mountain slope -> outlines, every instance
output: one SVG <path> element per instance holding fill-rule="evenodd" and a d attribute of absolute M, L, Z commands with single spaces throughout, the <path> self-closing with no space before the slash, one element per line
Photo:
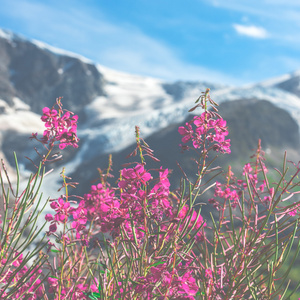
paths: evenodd
<path fill-rule="evenodd" d="M 48 50 L 43 50 L 35 44 L 27 41 L 15 35 L 11 35 L 10 38 L 0 38 L 0 63 L 1 67 L 0 72 L 0 93 L 1 97 L 9 106 L 13 106 L 13 98 L 19 98 L 24 103 L 30 106 L 30 110 L 39 114 L 44 106 L 52 106 L 54 100 L 59 96 L 63 96 L 65 106 L 70 107 L 82 118 L 87 117 L 83 114 L 85 105 L 91 103 L 95 97 L 103 95 L 103 78 L 101 74 L 93 64 L 86 63 L 77 58 L 64 55 L 56 55 Z"/>
<path fill-rule="evenodd" d="M 300 125 L 300 99 L 296 87 L 298 72 L 290 74 L 276 80 L 240 87 L 229 87 L 203 82 L 167 82 L 158 79 L 118 72 L 96 64 L 78 55 L 54 48 L 38 41 L 28 40 L 9 31 L 0 30 L 0 155 L 13 164 L 12 150 L 16 150 L 22 169 L 30 169 L 30 163 L 22 157 L 26 155 L 32 158 L 36 157 L 33 143 L 28 143 L 28 138 L 32 132 L 42 133 L 43 127 L 40 117 L 43 107 L 52 105 L 57 97 L 63 96 L 63 106 L 79 115 L 78 135 L 80 139 L 80 149 L 66 149 L 63 164 L 71 174 L 75 171 L 85 173 L 84 164 L 94 166 L 94 160 L 108 153 L 122 150 L 134 143 L 134 125 L 140 126 L 142 137 L 159 136 L 163 131 L 184 120 L 188 115 L 188 110 L 203 90 L 209 87 L 213 99 L 219 103 L 241 99 L 247 103 L 253 99 L 260 100 L 267 100 L 288 112 L 296 122 Z M 242 123 L 245 116 L 242 112 L 250 108 L 239 105 L 241 111 L 237 112 L 228 104 L 228 118 L 237 117 L 233 130 Z M 289 125 L 278 111 L 274 111 L 271 115 L 288 129 Z M 256 119 L 258 114 L 254 113 L 249 120 L 266 127 L 269 123 L 259 123 Z M 162 160 L 168 158 L 169 154 L 162 154 Z M 261 116 L 261 120 L 267 120 L 269 116 Z M 242 157 L 248 145 L 240 153 Z M 241 133 L 241 138 L 250 133 Z M 270 135 L 275 139 L 276 131 Z M 281 131 L 277 141 L 283 136 Z M 253 140 L 249 135 L 247 140 Z M 89 181 L 93 177 L 84 179 Z M 163 143 L 155 140 L 154 143 Z"/>
<path fill-rule="evenodd" d="M 258 139 L 262 139 L 262 147 L 267 150 L 266 158 L 270 167 L 278 167 L 278 163 L 281 163 L 284 151 L 287 150 L 289 159 L 298 159 L 299 155 L 300 136 L 299 135 L 299 126 L 286 111 L 277 107 L 268 101 L 264 100 L 260 101 L 254 99 L 247 101 L 239 100 L 223 103 L 219 107 L 219 113 L 227 122 L 229 133 L 228 138 L 231 138 L 231 154 L 219 155 L 215 165 L 225 166 L 232 163 L 236 167 L 238 163 L 245 163 L 253 153 L 253 149 L 257 148 Z M 146 138 L 146 141 L 154 151 L 154 155 L 162 162 L 155 162 L 148 158 L 147 163 L 147 169 L 156 169 L 160 167 L 173 169 L 170 179 L 173 186 L 178 186 L 180 178 L 182 174 L 176 162 L 180 164 L 190 178 L 194 178 L 196 167 L 191 158 L 197 158 L 192 150 L 188 151 L 182 152 L 179 146 L 181 142 L 181 136 L 178 132 L 178 127 L 192 119 L 193 115 L 189 115 L 184 121 L 179 123 L 170 125 Z M 71 177 L 82 184 L 77 188 L 77 192 L 84 193 L 94 180 L 98 178 L 97 166 L 103 169 L 107 167 L 108 159 L 108 154 L 99 154 L 93 161 L 85 160 L 73 173 Z M 114 181 L 118 178 L 119 174 L 118 172 L 123 164 L 136 160 L 138 161 L 138 156 L 133 158 L 125 159 L 134 149 L 135 145 L 131 145 L 123 150 L 112 153 Z"/>

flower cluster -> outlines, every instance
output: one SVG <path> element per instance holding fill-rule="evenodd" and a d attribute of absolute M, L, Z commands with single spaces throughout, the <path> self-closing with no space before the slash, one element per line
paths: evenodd
<path fill-rule="evenodd" d="M 45 144 L 49 144 L 53 145 L 56 141 L 59 142 L 59 148 L 63 149 L 68 146 L 72 146 L 76 148 L 78 147 L 78 142 L 79 140 L 77 136 L 77 124 L 78 116 L 73 114 L 72 112 L 67 111 L 64 113 L 62 109 L 59 101 L 56 101 L 59 107 L 58 111 L 53 108 L 51 109 L 46 106 L 43 110 L 43 115 L 41 119 L 45 124 L 46 129 L 43 134 L 41 141 Z"/>
<path fill-rule="evenodd" d="M 73 218 L 72 227 L 76 230 L 78 239 L 82 235 L 86 228 L 85 225 L 88 221 L 93 221 L 94 224 L 99 226 L 104 233 L 108 232 L 114 229 L 121 222 L 122 218 L 122 212 L 120 209 L 120 204 L 115 195 L 114 190 L 110 189 L 109 185 L 104 185 L 100 183 L 96 185 L 92 185 L 89 193 L 84 195 L 84 199 L 80 201 L 78 206 L 72 213 Z"/>
<path fill-rule="evenodd" d="M 88 243 L 89 237 L 87 233 L 92 231 L 87 229 L 88 224 L 93 224 L 94 228 L 98 227 L 98 231 L 111 234 L 115 238 L 119 237 L 121 228 L 128 238 L 133 241 L 133 235 L 141 246 L 146 235 L 145 217 L 156 224 L 164 220 L 161 230 L 166 230 L 161 239 L 167 241 L 173 238 L 177 225 L 172 222 L 176 216 L 184 221 L 179 228 L 180 233 L 187 225 L 188 231 L 197 230 L 196 241 L 203 241 L 204 237 L 200 228 L 207 226 L 201 215 L 195 211 L 190 212 L 190 208 L 186 205 L 177 213 L 170 198 L 168 170 L 159 168 L 159 177 L 154 180 L 152 175 L 140 163 L 132 168 L 125 168 L 121 171 L 121 175 L 118 185 L 118 189 L 112 189 L 107 182 L 92 185 L 90 192 L 84 196 L 76 208 L 71 206 L 71 202 L 61 197 L 56 201 L 52 201 L 50 207 L 55 210 L 55 215 L 47 214 L 45 218 L 50 222 L 49 234 L 56 232 L 58 224 L 64 224 L 72 217 L 71 230 L 76 230 L 76 238 Z M 134 293 L 139 293 L 147 285 L 145 299 L 150 299 L 161 290 L 165 290 L 166 295 L 183 299 L 192 299 L 198 289 L 193 276 L 191 270 L 181 271 L 179 276 L 178 270 L 169 271 L 173 266 L 164 266 L 152 267 L 147 276 L 138 275 L 135 279 L 138 284 L 130 287 Z M 72 295 L 72 299 L 84 299 L 83 294 L 85 285 L 78 289 L 78 285 L 74 285 L 69 288 L 63 286 L 61 294 L 65 297 Z M 48 281 L 51 293 L 57 291 L 59 283 L 57 278 L 50 277 Z M 161 282 L 160 289 L 155 288 L 155 282 Z M 90 286 L 89 291 L 94 292 L 97 286 Z M 153 187 L 149 189 L 150 181 L 154 182 Z M 64 242 L 72 244 L 65 236 Z M 160 299 L 164 299 L 161 293 Z"/>
<path fill-rule="evenodd" d="M 208 147 L 212 147 L 213 150 L 222 153 L 230 153 L 230 139 L 225 139 L 228 134 L 226 125 L 226 121 L 221 118 L 214 119 L 214 114 L 208 111 L 204 111 L 200 116 L 195 116 L 193 120 L 178 128 L 178 132 L 182 135 L 182 142 L 186 143 L 191 140 L 193 145 L 195 149 L 203 147 L 206 142 Z M 194 124 L 195 128 L 194 130 L 192 124 Z"/>
<path fill-rule="evenodd" d="M 237 187 L 233 184 L 223 184 L 217 181 L 216 182 L 215 190 L 214 192 L 214 196 L 222 199 L 229 200 L 231 204 L 232 208 L 235 208 L 237 205 L 241 195 L 241 191 L 237 191 Z M 218 209 L 220 209 L 220 205 L 219 204 L 216 200 L 215 198 L 212 198 L 207 201 L 212 204 Z"/>
<path fill-rule="evenodd" d="M 238 204 L 242 194 L 242 191 L 248 192 L 248 186 L 250 186 L 250 190 L 256 195 L 260 195 L 262 202 L 270 202 L 274 194 L 274 188 L 270 188 L 267 192 L 265 191 L 266 185 L 266 181 L 263 179 L 259 179 L 260 174 L 263 172 L 266 174 L 268 170 L 263 162 L 264 158 L 264 153 L 261 149 L 261 145 L 259 144 L 255 156 L 256 160 L 245 164 L 243 168 L 243 175 L 245 179 L 237 179 L 229 166 L 228 171 L 225 176 L 225 183 L 222 183 L 216 180 L 214 195 L 215 198 L 208 199 L 209 203 L 213 204 L 217 209 L 221 209 L 222 205 L 220 203 L 216 198 L 224 199 L 225 201 L 229 200 L 232 208 L 236 208 L 237 204 Z M 249 184 L 246 184 L 248 180 Z"/>
<path fill-rule="evenodd" d="M 167 263 L 163 263 L 156 266 L 152 266 L 146 276 L 142 276 L 137 278 L 136 280 L 138 283 L 135 289 L 143 298 L 149 300 L 153 299 L 154 294 L 159 300 L 170 299 L 180 299 L 193 300 L 198 290 L 198 287 L 196 283 L 195 279 L 192 275 L 192 271 L 186 271 L 180 276 L 181 263 L 177 268 L 170 272 L 167 267 Z M 156 284 L 161 282 L 161 285 Z"/>
<path fill-rule="evenodd" d="M 68 287 L 64 286 L 62 289 L 61 294 L 62 297 L 60 299 L 81 300 L 87 300 L 91 298 L 88 296 L 88 292 L 97 293 L 98 289 L 95 283 L 99 284 L 98 283 L 96 278 L 94 281 L 96 282 L 90 285 L 88 284 L 78 283 L 75 285 Z M 55 296 L 54 300 L 59 300 L 58 293 L 59 286 L 59 282 L 57 278 L 49 277 L 48 279 L 49 289 L 49 293 L 51 294 L 55 293 L 56 296 Z M 84 282 L 84 279 L 80 280 L 80 281 Z"/>
<path fill-rule="evenodd" d="M 192 110 L 199 106 L 205 111 L 178 129 L 184 144 L 191 142 L 197 155 L 197 179 L 190 179 L 185 173 L 178 189 L 170 190 L 169 170 L 161 167 L 156 169 L 146 168 L 145 156 L 157 161 L 148 145 L 140 138 L 138 126 L 136 132 L 137 147 L 129 156 L 139 155 L 141 162 L 135 162 L 120 170 L 120 176 L 114 185 L 109 183 L 111 163 L 105 173 L 99 168 L 100 183 L 92 185 L 89 192 L 82 197 L 69 193 L 69 186 L 74 187 L 62 171 L 64 195 L 49 201 L 54 213 L 47 213 L 45 218 L 49 225 L 48 242 L 41 241 L 34 250 L 25 255 L 21 253 L 37 236 L 35 227 L 40 213 L 38 209 L 30 211 L 35 199 L 41 199 L 38 195 L 40 184 L 36 183 L 41 176 L 41 168 L 30 178 L 26 189 L 20 194 L 8 184 L 9 191 L 2 185 L 4 213 L 0 215 L 3 220 L 0 230 L 1 241 L 0 256 L 0 298 L 25 300 L 50 299 L 58 300 L 119 299 L 187 299 L 269 299 L 287 292 L 279 272 L 286 249 L 293 250 L 295 235 L 298 229 L 299 201 L 292 204 L 285 204 L 296 192 L 292 191 L 300 186 L 298 178 L 300 171 L 299 163 L 290 179 L 284 162 L 279 183 L 270 184 L 266 175 L 267 169 L 263 162 L 263 152 L 259 144 L 253 161 L 244 165 L 242 179 L 237 179 L 229 166 L 224 180 L 215 181 L 217 168 L 212 167 L 215 159 L 209 160 L 208 152 L 230 153 L 230 140 L 225 138 L 228 134 L 226 123 L 217 113 L 216 104 L 210 97 L 208 88 L 204 95 L 200 96 L 196 103 L 200 101 Z M 43 164 L 56 144 L 62 149 L 70 145 L 77 147 L 77 117 L 70 112 L 62 110 L 62 106 L 58 98 L 58 110 L 44 107 L 42 119 L 46 127 L 42 140 L 32 137 L 44 144 L 49 144 L 46 155 L 40 155 Z M 205 201 L 205 193 L 214 186 L 214 198 L 207 200 L 217 208 L 211 216 L 211 222 L 204 219 L 201 214 L 201 201 Z M 30 232 L 25 242 L 19 240 L 21 233 Z M 15 201 L 9 202 L 9 197 L 15 197 Z M 47 248 L 47 256 L 41 252 Z M 21 219 L 25 225 L 20 229 Z M 300 252 L 300 243 L 295 251 Z M 208 105 L 212 107 L 212 111 L 207 110 Z M 185 145 L 182 149 L 190 149 Z"/>
<path fill-rule="evenodd" d="M 49 227 L 49 234 L 57 231 L 57 225 L 66 223 L 74 210 L 74 209 L 75 208 L 71 207 L 71 203 L 67 201 L 63 198 L 61 197 L 56 200 L 58 201 L 52 200 L 50 206 L 50 207 L 56 211 L 54 212 L 56 212 L 54 216 L 50 213 L 46 214 L 45 219 L 51 223 Z"/>
<path fill-rule="evenodd" d="M 14 293 L 14 299 L 22 299 L 37 300 L 41 299 L 44 292 L 43 286 L 41 284 L 41 280 L 40 278 L 42 271 L 39 267 L 28 268 L 23 262 L 23 254 L 21 254 L 16 251 L 14 251 L 13 257 L 10 263 L 4 257 L 0 263 L 0 267 L 6 269 L 6 271 L 3 271 L 0 276 L 0 281 L 2 286 L 8 285 L 12 287 L 16 286 L 18 287 L 17 292 Z M 9 299 L 6 297 L 10 297 L 1 287 L 0 289 L 1 299 Z"/>
<path fill-rule="evenodd" d="M 120 230 L 131 242 L 135 238 L 139 245 L 143 245 L 147 228 L 153 226 L 158 229 L 157 224 L 164 220 L 160 230 L 165 234 L 160 234 L 162 243 L 170 241 L 178 231 L 188 230 L 189 232 L 196 231 L 195 239 L 199 242 L 203 241 L 204 237 L 202 228 L 207 227 L 201 215 L 187 205 L 183 206 L 178 213 L 175 209 L 170 197 L 168 173 L 167 169 L 158 169 L 159 177 L 154 179 L 150 172 L 145 169 L 144 165 L 138 164 L 134 167 L 122 169 L 117 189 L 112 189 L 106 181 L 92 186 L 90 192 L 84 196 L 76 208 L 72 206 L 62 198 L 52 202 L 51 206 L 56 212 L 54 216 L 50 214 L 46 215 L 46 220 L 50 222 L 49 234 L 56 232 L 57 224 L 64 223 L 71 217 L 72 219 L 71 228 L 76 231 L 76 238 L 89 242 L 89 237 L 87 233 L 91 231 L 86 227 L 92 223 L 94 228 L 98 228 L 97 232 L 108 233 L 115 239 L 120 236 Z M 145 297 L 150 299 L 161 290 L 165 290 L 167 296 L 178 297 L 182 299 L 193 299 L 192 295 L 196 294 L 197 288 L 191 270 L 182 271 L 180 276 L 177 269 L 172 271 L 172 266 L 165 266 L 152 267 L 147 276 L 136 275 L 135 280 L 138 284 L 130 287 L 134 293 L 138 293 L 147 286 Z M 49 282 L 52 291 L 57 287 L 58 281 L 52 277 Z M 175 218 L 182 220 L 182 224 L 177 228 Z M 154 288 L 156 282 L 162 282 L 159 289 Z M 74 292 L 77 287 L 73 286 L 72 294 L 76 295 L 81 292 Z M 62 294 L 72 293 L 64 287 Z M 151 222 L 145 226 L 145 218 Z M 150 189 L 150 182 L 154 183 Z M 65 239 L 66 243 L 71 244 Z"/>
<path fill-rule="evenodd" d="M 144 218 L 147 216 L 158 221 L 162 220 L 163 216 L 171 216 L 173 207 L 169 197 L 169 188 L 170 184 L 168 178 L 168 170 L 159 169 L 159 175 L 158 182 L 154 185 L 152 189 L 146 189 L 152 176 L 141 164 L 137 164 L 134 168 L 125 168 L 121 170 L 121 178 L 118 184 L 118 195 L 115 194 L 115 190 L 111 189 L 108 183 L 104 184 L 100 183 L 92 186 L 90 192 L 84 195 L 84 199 L 80 201 L 78 207 L 72 211 L 73 220 L 72 227 L 76 229 L 77 233 L 77 237 L 81 236 L 85 228 L 86 221 L 93 221 L 94 224 L 100 227 L 101 232 L 106 233 L 108 232 L 115 236 L 119 234 L 119 229 L 122 224 L 125 227 L 128 235 L 132 237 L 132 225 L 130 219 L 133 220 L 136 229 L 135 233 L 140 240 L 143 236 L 144 226 Z"/>

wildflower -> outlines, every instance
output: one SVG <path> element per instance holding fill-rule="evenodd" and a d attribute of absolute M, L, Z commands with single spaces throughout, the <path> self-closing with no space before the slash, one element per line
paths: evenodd
<path fill-rule="evenodd" d="M 141 186 L 141 183 L 145 185 L 151 178 L 151 174 L 145 171 L 144 166 L 139 164 L 136 167 L 128 169 L 124 168 L 121 172 L 121 174 L 122 180 L 118 183 L 119 187 L 123 189 L 127 189 L 129 193 L 133 193 L 138 190 Z"/>
<path fill-rule="evenodd" d="M 40 140 L 42 143 L 47 144 L 54 145 L 55 142 L 59 142 L 59 147 L 61 150 L 68 146 L 72 146 L 76 148 L 78 147 L 77 126 L 78 116 L 73 114 L 73 113 L 68 111 L 64 113 L 63 112 L 60 102 L 58 101 L 57 103 L 59 107 L 59 111 L 53 108 L 51 109 L 47 107 L 43 108 L 43 115 L 41 119 L 45 124 L 46 129 L 43 134 L 43 136 Z M 32 134 L 32 138 L 37 138 L 37 134 Z"/>
<path fill-rule="evenodd" d="M 172 270 L 171 272 L 169 271 L 166 263 L 164 263 L 155 267 L 151 267 L 147 275 L 145 276 L 138 277 L 136 281 L 138 282 L 135 288 L 136 292 L 143 296 L 143 299 L 152 299 L 155 294 L 166 294 L 169 298 L 176 299 L 193 299 L 199 289 L 194 278 L 191 271 L 183 271 L 184 273 L 180 276 L 177 269 Z M 160 297 L 157 299 L 164 299 L 164 297 Z M 157 284 L 160 282 L 160 285 Z"/>
<path fill-rule="evenodd" d="M 294 207 L 295 208 L 291 210 L 287 213 L 291 216 L 296 216 L 297 214 L 297 207 Z M 296 202 L 293 203 L 296 204 Z"/>
<path fill-rule="evenodd" d="M 178 128 L 178 132 L 183 135 L 182 140 L 183 143 L 186 143 L 191 140 L 195 149 L 200 148 L 207 143 L 214 151 L 222 153 L 230 153 L 230 140 L 225 138 L 228 134 L 226 125 L 226 121 L 221 118 L 215 119 L 213 118 L 213 114 L 205 110 L 200 116 L 196 116 L 191 123 L 186 123 L 185 127 L 181 126 Z M 192 123 L 193 124 L 197 127 L 193 131 Z"/>
<path fill-rule="evenodd" d="M 214 277 L 212 275 L 212 271 L 209 267 L 208 269 L 205 269 L 205 277 L 210 278 Z"/>
<path fill-rule="evenodd" d="M 181 126 L 178 128 L 178 132 L 182 135 L 183 135 L 182 140 L 183 143 L 187 143 L 189 140 L 193 139 L 194 135 L 194 132 L 191 125 L 188 123 L 186 123 L 185 127 Z"/>
<path fill-rule="evenodd" d="M 45 220 L 48 221 L 52 221 L 54 219 L 52 215 L 53 214 L 49 214 L 49 213 L 45 215 Z"/>
<path fill-rule="evenodd" d="M 253 170 L 250 163 L 249 163 L 245 164 L 245 165 L 243 169 L 243 175 L 251 173 Z"/>
<path fill-rule="evenodd" d="M 230 200 L 232 208 L 235 208 L 240 198 L 241 194 L 241 191 L 237 192 L 236 187 L 232 184 L 221 184 L 220 182 L 216 181 L 214 196 L 217 197 Z M 215 199 L 211 198 L 213 199 L 209 199 L 209 201 L 210 203 L 215 205 L 216 203 Z"/>

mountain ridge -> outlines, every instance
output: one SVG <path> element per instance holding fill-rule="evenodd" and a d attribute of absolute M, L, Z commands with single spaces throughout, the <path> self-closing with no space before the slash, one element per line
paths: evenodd
<path fill-rule="evenodd" d="M 91 160 L 107 153 L 121 151 L 135 142 L 134 126 L 138 125 L 141 129 L 141 135 L 145 138 L 179 122 L 183 122 L 188 115 L 188 110 L 199 96 L 207 87 L 211 88 L 211 95 L 214 100 L 219 103 L 236 100 L 250 101 L 252 99 L 270 101 L 274 105 L 287 111 L 299 126 L 300 122 L 300 99 L 297 90 L 297 84 L 298 72 L 283 76 L 281 80 L 273 80 L 273 84 L 261 83 L 239 87 L 231 87 L 212 83 L 189 81 L 181 81 L 171 82 L 144 76 L 130 74 L 113 70 L 71 53 L 49 46 L 44 43 L 36 41 L 31 41 L 7 31 L 0 30 L 0 125 L 2 129 L 0 135 L 0 154 L 13 165 L 12 151 L 16 150 L 18 157 L 34 155 L 33 144 L 27 141 L 32 131 L 42 134 L 43 126 L 40 117 L 43 106 L 51 107 L 57 97 L 63 96 L 64 108 L 73 111 L 79 115 L 78 135 L 81 140 L 79 149 L 68 149 L 64 155 L 65 159 L 64 164 L 70 172 L 80 172 L 80 167 L 86 159 Z M 30 170 L 30 163 L 21 157 L 20 163 L 23 170 Z M 279 120 L 282 116 L 281 110 L 276 110 Z"/>

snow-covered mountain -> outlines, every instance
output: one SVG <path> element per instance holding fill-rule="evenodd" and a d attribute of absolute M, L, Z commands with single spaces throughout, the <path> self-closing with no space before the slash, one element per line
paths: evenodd
<path fill-rule="evenodd" d="M 21 158 L 25 155 L 34 155 L 34 151 L 29 150 L 34 146 L 27 141 L 32 132 L 42 133 L 43 127 L 40 117 L 43 106 L 51 107 L 57 97 L 62 96 L 64 107 L 79 115 L 78 135 L 81 141 L 79 149 L 75 150 L 71 149 L 65 156 L 64 164 L 68 172 L 80 172 L 80 167 L 84 162 L 99 158 L 99 155 L 123 149 L 134 142 L 134 125 L 140 126 L 142 136 L 147 137 L 185 119 L 188 114 L 188 110 L 201 93 L 209 86 L 212 97 L 218 103 L 235 100 L 248 99 L 267 100 L 290 113 L 293 119 L 300 125 L 300 95 L 299 84 L 300 72 L 296 72 L 271 80 L 252 85 L 240 87 L 232 87 L 204 82 L 188 82 L 184 81 L 168 82 L 154 78 L 124 73 L 106 68 L 76 54 L 52 47 L 39 41 L 29 40 L 6 30 L 0 30 L 0 154 L 12 164 L 12 151 L 15 150 L 24 169 L 28 168 L 29 162 Z"/>
<path fill-rule="evenodd" d="M 183 82 L 169 83 L 153 78 L 123 73 L 105 68 L 77 55 L 44 44 L 33 40 L 29 41 L 11 32 L 0 30 L 0 93 L 2 117 L 17 115 L 12 124 L 8 125 L 10 129 L 18 131 L 20 129 L 31 132 L 33 127 L 37 127 L 36 121 L 39 117 L 44 106 L 52 106 L 57 96 L 63 96 L 63 102 L 64 106 L 79 115 L 80 119 L 79 131 L 90 140 L 103 135 L 104 139 L 109 136 L 105 150 L 109 151 L 116 146 L 113 141 L 116 137 L 120 148 L 123 140 L 128 142 L 128 136 L 123 135 L 135 124 L 143 125 L 146 135 L 156 130 L 156 125 L 160 125 L 158 129 L 183 116 L 188 107 L 208 85 L 213 90 L 223 88 L 219 85 L 197 82 Z M 122 132 L 117 133 L 120 129 L 115 122 L 122 119 Z M 27 115 L 29 111 L 36 114 L 29 118 Z M 2 122 L 7 125 L 5 117 Z M 28 124 L 23 124 L 25 119 Z"/>

